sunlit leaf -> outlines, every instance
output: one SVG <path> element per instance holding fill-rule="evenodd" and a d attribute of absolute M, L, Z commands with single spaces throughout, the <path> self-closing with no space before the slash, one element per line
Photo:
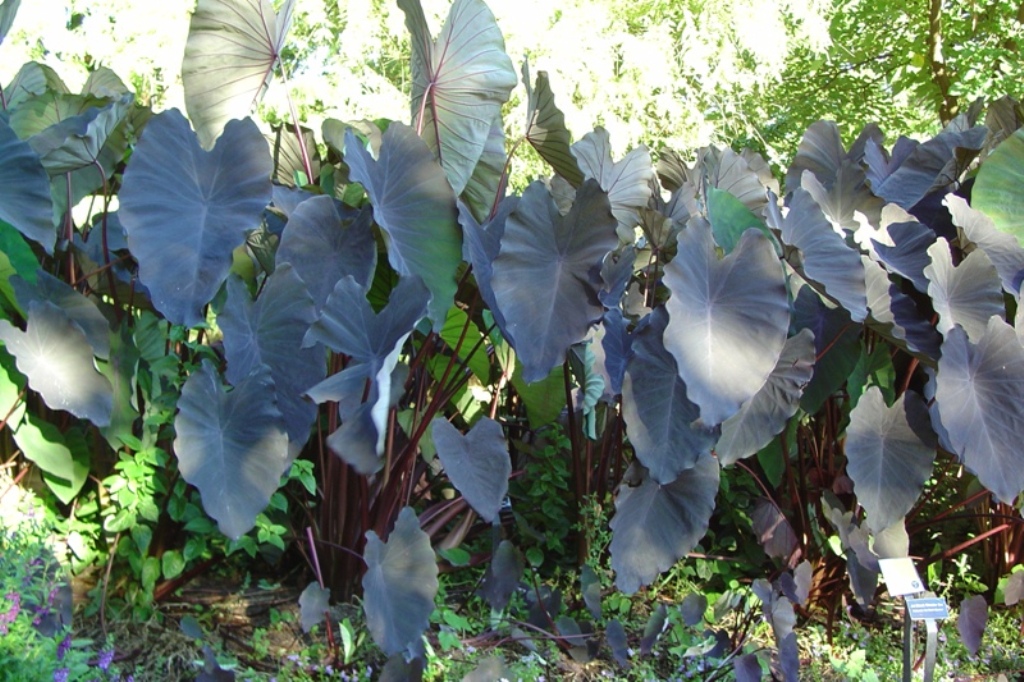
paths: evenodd
<path fill-rule="evenodd" d="M 737 412 L 742 404 L 759 391 L 774 368 L 785 343 L 789 324 L 789 307 L 782 269 L 770 241 L 758 230 L 747 230 L 732 253 L 719 261 L 710 228 L 692 222 L 678 237 L 678 255 L 666 266 L 664 281 L 672 295 L 666 306 L 670 319 L 665 335 L 665 346 L 675 358 L 689 398 L 700 407 L 700 417 L 706 425 L 717 425 Z"/>
<path fill-rule="evenodd" d="M 428 625 L 438 587 L 436 562 L 429 538 L 421 529 L 415 512 L 407 506 L 400 513 L 394 528 L 386 542 L 382 542 L 374 531 L 367 531 L 364 558 L 368 568 L 362 579 L 367 626 L 377 645 L 389 655 L 402 651 L 419 638 Z"/>
<path fill-rule="evenodd" d="M 602 127 L 597 127 L 572 146 L 571 150 L 585 179 L 594 179 L 607 194 L 612 213 L 618 222 L 617 233 L 620 240 L 632 244 L 635 240 L 634 228 L 639 224 L 638 210 L 646 206 L 651 196 L 651 181 L 655 176 L 649 152 L 645 147 L 636 147 L 617 162 L 612 159 L 609 133 Z"/>
<path fill-rule="evenodd" d="M 505 52 L 504 39 L 491 11 L 482 0 L 454 0 L 440 34 L 433 40 L 419 0 L 399 0 L 398 5 L 406 15 L 406 25 L 411 35 L 412 59 L 412 115 L 429 147 L 436 154 L 456 194 L 461 195 L 484 150 L 492 124 L 518 81 L 511 60 Z"/>
<path fill-rule="evenodd" d="M 503 431 L 498 423 L 486 417 L 480 419 L 464 437 L 445 418 L 439 417 L 432 421 L 432 434 L 437 453 L 451 482 L 483 520 L 490 523 L 496 520 L 503 500 L 507 496 L 511 464 Z"/>
<path fill-rule="evenodd" d="M 527 91 L 527 121 L 525 137 L 554 171 L 575 187 L 579 187 L 584 179 L 577 162 L 570 149 L 571 138 L 564 119 L 564 115 L 555 103 L 547 72 L 542 70 L 537 72 L 535 84 L 531 84 L 528 60 L 524 60 L 522 71 L 522 79 Z"/>
<path fill-rule="evenodd" d="M 956 325 L 961 325 L 972 341 L 977 342 L 984 334 L 990 317 L 994 315 L 1001 316 L 1005 309 L 999 277 L 985 251 L 977 250 L 969 254 L 954 268 L 949 243 L 940 237 L 928 250 L 931 262 L 923 271 L 929 282 L 928 291 L 935 311 L 938 315 L 937 329 L 945 335 Z"/>
<path fill-rule="evenodd" d="M 388 253 L 390 265 L 401 275 L 413 274 L 419 277 L 431 292 L 430 316 L 436 327 L 442 325 L 456 289 L 454 274 L 462 256 L 461 239 L 458 229 L 455 199 L 442 171 L 423 142 L 412 129 L 400 123 L 392 123 L 384 134 L 379 157 L 375 161 L 350 129 L 346 134 L 345 160 L 350 167 L 350 177 L 364 186 L 373 206 L 373 217 L 390 238 Z"/>
<path fill-rule="evenodd" d="M 675 360 L 662 344 L 666 323 L 665 309 L 660 307 L 651 314 L 649 324 L 636 333 L 622 386 L 622 414 L 630 440 L 639 461 L 646 467 L 651 480 L 668 484 L 709 454 L 716 440 L 717 431 L 698 422 L 699 408 L 688 398 L 688 387 L 678 374 Z"/>
<path fill-rule="evenodd" d="M 612 534 L 610 550 L 618 588 L 629 595 L 649 583 L 695 547 L 707 530 L 719 484 L 719 465 L 713 456 L 705 455 L 698 459 L 694 467 L 685 471 L 675 481 L 663 486 L 645 474 L 641 474 L 635 486 L 631 479 L 621 484 L 615 500 L 616 512 L 610 523 Z"/>
<path fill-rule="evenodd" d="M 130 250 L 139 263 L 139 277 L 149 290 L 155 307 L 172 323 L 193 327 L 206 321 L 202 308 L 212 299 L 230 271 L 233 250 L 244 242 L 246 232 L 259 226 L 264 208 L 270 202 L 272 169 L 267 146 L 256 125 L 250 119 L 229 122 L 217 145 L 209 152 L 203 150 L 184 117 L 175 109 L 156 115 L 148 124 L 124 174 L 119 216 L 127 234 Z"/>
<path fill-rule="evenodd" d="M 874 386 L 867 390 L 851 413 L 845 448 L 848 474 L 852 478 L 857 499 L 867 512 L 867 523 L 876 531 L 883 530 L 904 517 L 917 501 L 931 473 L 935 452 L 935 442 L 926 442 L 919 433 L 931 432 L 926 405 L 917 393 L 906 392 L 890 407 L 886 406 L 881 390 Z"/>
<path fill-rule="evenodd" d="M 961 248 L 966 250 L 969 242 L 985 252 L 999 274 L 1004 290 L 1016 297 L 1019 293 L 1024 274 L 1024 251 L 1018 238 L 996 228 L 995 223 L 985 214 L 969 206 L 965 200 L 952 194 L 945 196 L 944 203 L 952 217 L 954 224 L 962 231 Z"/>
<path fill-rule="evenodd" d="M 16 359 L 19 371 L 27 377 L 31 388 L 40 394 L 51 409 L 67 411 L 100 427 L 110 423 L 113 400 L 111 383 L 95 368 L 93 352 L 81 327 L 56 305 L 47 301 L 33 301 L 28 306 L 28 319 L 26 330 L 22 332 L 5 320 L 0 320 L 0 339 Z"/>
<path fill-rule="evenodd" d="M 472 208 L 476 217 L 482 220 L 488 219 L 495 204 L 504 198 L 507 185 L 505 141 L 502 119 L 499 115 L 492 124 L 481 156 L 462 194 L 465 203 Z"/>
<path fill-rule="evenodd" d="M 802 329 L 799 334 L 787 339 L 775 368 L 769 376 L 764 386 L 750 399 L 742 405 L 739 411 L 722 423 L 721 436 L 715 447 L 715 451 L 722 465 L 726 466 L 758 452 L 783 430 L 789 420 L 797 411 L 803 391 L 810 381 L 814 370 L 815 354 L 814 333 L 808 329 Z"/>
<path fill-rule="evenodd" d="M 199 0 L 191 19 L 182 70 L 186 107 L 203 147 L 210 150 L 229 120 L 247 117 L 267 89 L 281 53 L 290 24 L 294 0 L 285 0 L 280 13 L 275 13 L 271 0 Z"/>
<path fill-rule="evenodd" d="M 603 316 L 604 308 L 596 297 L 602 285 L 598 270 L 603 257 L 618 244 L 608 198 L 595 181 L 585 182 L 578 191 L 570 213 L 562 217 L 544 184 L 538 181 L 530 185 L 507 220 L 498 255 L 493 262 L 491 282 L 497 303 L 524 367 L 523 378 L 530 383 L 547 377 L 553 367 L 561 363 L 568 347 L 584 339 L 591 325 Z"/>
<path fill-rule="evenodd" d="M 979 480 L 1003 502 L 1011 504 L 1024 487 L 1024 456 L 1020 447 L 1024 434 L 1024 351 L 1013 329 L 996 316 L 988 321 L 986 333 L 977 344 L 971 343 L 963 330 L 955 326 L 946 336 L 939 361 L 935 398 L 942 424 L 955 451 L 967 467 L 978 476 Z"/>
<path fill-rule="evenodd" d="M 288 440 L 282 415 L 276 405 L 274 385 L 267 368 L 261 368 L 238 382 L 230 392 L 225 392 L 215 368 L 205 359 L 202 366 L 193 373 L 183 386 L 174 425 L 176 434 L 174 448 L 182 478 L 199 489 L 204 510 L 217 521 L 221 532 L 236 540 L 255 525 L 256 516 L 265 509 L 288 465 Z"/>

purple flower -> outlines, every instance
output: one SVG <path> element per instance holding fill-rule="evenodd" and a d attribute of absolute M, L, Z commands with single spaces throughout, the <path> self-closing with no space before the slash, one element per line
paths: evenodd
<path fill-rule="evenodd" d="M 57 660 L 62 661 L 71 646 L 71 635 L 69 632 L 59 644 L 57 650 Z M 65 669 L 64 677 L 65 681 L 68 673 Z M 55 673 L 54 679 L 57 680 L 57 674 Z"/>
<path fill-rule="evenodd" d="M 62 668 L 55 671 L 53 675 L 53 682 L 67 682 L 70 672 L 68 668 Z"/>
<path fill-rule="evenodd" d="M 111 649 L 109 650 L 104 650 L 99 653 L 97 666 L 102 671 L 107 671 L 113 660 L 115 651 Z"/>

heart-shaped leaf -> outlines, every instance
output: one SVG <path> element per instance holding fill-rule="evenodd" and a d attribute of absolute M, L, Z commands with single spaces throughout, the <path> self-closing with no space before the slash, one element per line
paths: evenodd
<path fill-rule="evenodd" d="M 866 256 L 862 256 L 870 317 L 867 322 L 870 327 L 914 354 L 932 361 L 938 357 L 941 338 L 932 324 L 917 307 L 913 300 L 901 291 L 898 285 L 890 281 L 887 272 Z"/>
<path fill-rule="evenodd" d="M 221 134 L 229 120 L 243 118 L 249 115 L 268 87 L 289 29 L 294 0 L 285 0 L 280 13 L 275 13 L 271 0 L 199 0 L 191 19 L 182 70 L 186 107 L 204 148 L 210 149 Z"/>
<path fill-rule="evenodd" d="M 530 185 L 506 221 L 499 254 L 493 262 L 491 283 L 497 303 L 524 367 L 523 378 L 530 383 L 545 378 L 554 366 L 561 363 L 568 347 L 584 339 L 590 327 L 605 312 L 597 297 L 602 284 L 598 270 L 604 256 L 619 244 L 607 195 L 595 181 L 585 182 L 578 191 L 571 209 L 563 218 L 543 182 L 537 181 Z"/>
<path fill-rule="evenodd" d="M 368 568 L 362 579 L 367 625 L 375 642 L 389 655 L 402 651 L 418 639 L 429 624 L 429 617 L 434 608 L 434 599 L 438 589 L 437 566 L 429 537 L 421 529 L 415 513 L 410 507 L 402 509 L 387 542 L 382 542 L 374 531 L 367 531 L 364 558 Z"/>
<path fill-rule="evenodd" d="M 300 615 L 300 624 L 304 632 L 308 633 L 317 624 L 323 622 L 325 612 L 329 609 L 330 589 L 322 587 L 315 581 L 308 584 L 299 597 Z"/>
<path fill-rule="evenodd" d="M 651 185 L 654 175 L 650 154 L 646 148 L 641 146 L 632 150 L 618 162 L 613 161 L 609 133 L 602 127 L 598 127 L 572 146 L 571 150 L 585 179 L 595 179 L 608 195 L 612 213 L 618 222 L 617 233 L 620 240 L 631 245 L 635 240 L 634 228 L 639 224 L 639 209 L 646 207 L 651 197 L 652 190 Z"/>
<path fill-rule="evenodd" d="M 129 93 L 104 106 L 89 107 L 81 114 L 64 118 L 32 137 L 29 142 L 38 154 L 43 165 L 51 176 L 69 173 L 101 162 L 101 155 L 105 146 L 128 115 L 135 97 Z M 122 140 L 115 140 L 115 146 L 120 153 L 111 154 L 112 158 L 103 159 L 104 175 L 119 161 L 124 151 Z"/>
<path fill-rule="evenodd" d="M 518 586 L 524 569 L 523 561 L 517 549 L 507 540 L 502 540 L 495 551 L 482 580 L 478 594 L 496 611 L 501 611 L 507 606 L 512 595 Z"/>
<path fill-rule="evenodd" d="M 659 307 L 651 314 L 649 324 L 636 333 L 622 386 L 622 412 L 631 443 L 638 459 L 648 470 L 649 477 L 656 482 L 667 484 L 675 480 L 683 472 L 693 467 L 700 458 L 709 454 L 718 433 L 698 422 L 699 409 L 687 396 L 687 386 L 679 376 L 674 358 L 664 347 L 661 340 L 666 327 L 666 316 L 664 308 Z"/>
<path fill-rule="evenodd" d="M 935 454 L 935 444 L 923 441 L 918 432 L 930 433 L 930 424 L 926 405 L 917 393 L 906 392 L 890 407 L 886 406 L 881 390 L 875 385 L 867 390 L 851 413 L 845 448 L 848 474 L 852 478 L 857 499 L 867 512 L 867 522 L 876 532 L 885 529 L 903 518 L 917 501 L 931 473 Z"/>
<path fill-rule="evenodd" d="M 28 322 L 24 333 L 5 320 L 0 320 L 0 339 L 16 359 L 19 371 L 27 377 L 31 388 L 40 394 L 50 409 L 67 411 L 100 427 L 109 425 L 113 404 L 113 390 L 109 381 L 97 371 L 90 345 L 80 326 L 56 305 L 47 301 L 32 301 L 28 306 Z"/>
<path fill-rule="evenodd" d="M 948 193 L 944 199 L 944 203 L 951 215 L 955 225 L 959 227 L 966 239 L 980 248 L 986 253 L 999 274 L 1004 290 L 1014 296 L 1018 296 L 1024 276 L 1024 248 L 1015 236 L 999 230 L 993 220 L 983 213 L 971 207 L 963 198 Z"/>
<path fill-rule="evenodd" d="M 432 434 L 437 453 L 451 482 L 483 520 L 491 524 L 496 520 L 502 503 L 508 493 L 508 480 L 511 473 L 511 463 L 508 453 L 508 447 L 501 425 L 485 416 L 464 436 L 444 418 L 438 417 L 432 421 Z"/>
<path fill-rule="evenodd" d="M 751 516 L 752 530 L 768 556 L 786 561 L 790 560 L 799 545 L 797 536 L 788 520 L 774 501 L 763 497 L 758 498 Z"/>
<path fill-rule="evenodd" d="M 43 246 L 48 254 L 52 254 L 56 238 L 56 231 L 53 224 L 53 211 L 50 193 L 50 180 L 37 154 L 27 142 L 22 141 L 6 121 L 0 120 L 0 156 L 5 160 L 0 166 L 0 219 L 12 225 L 26 237 Z"/>
<path fill-rule="evenodd" d="M 743 403 L 753 397 L 762 387 L 775 366 L 786 340 L 789 323 L 789 304 L 782 270 L 770 240 L 757 230 L 747 230 L 732 253 L 719 261 L 710 228 L 694 221 L 678 236 L 678 255 L 666 266 L 664 281 L 672 294 L 666 306 L 670 318 L 665 334 L 665 346 L 675 358 L 689 398 L 700 407 L 701 420 L 709 426 L 719 424 L 737 412 Z"/>
<path fill-rule="evenodd" d="M 963 330 L 955 326 L 946 336 L 938 365 L 935 398 L 942 425 L 956 453 L 977 478 L 1002 501 L 1010 505 L 1024 487 L 1024 457 L 1020 447 L 1024 434 L 1024 351 L 1012 328 L 996 316 L 989 320 L 986 332 L 977 344 L 971 343 Z"/>
<path fill-rule="evenodd" d="M 254 303 L 241 279 L 233 277 L 228 281 L 228 295 L 217 322 L 224 334 L 224 349 L 228 364 L 225 378 L 235 386 L 263 364 L 268 368 L 276 390 L 278 408 L 283 416 L 290 443 L 290 451 L 294 456 L 308 439 L 317 412 L 316 405 L 302 397 L 307 390 L 321 382 L 326 376 L 325 354 L 322 346 L 302 347 L 302 342 L 308 328 L 316 319 L 315 309 L 305 287 L 292 267 L 285 263 L 267 278 L 258 298 Z"/>
<path fill-rule="evenodd" d="M 802 177 L 801 187 L 810 194 L 835 229 L 851 233 L 855 232 L 860 228 L 859 220 L 867 219 L 870 224 L 878 224 L 884 201 L 873 195 L 867 185 L 865 174 L 860 165 L 846 159 L 838 168 L 833 184 L 827 189 L 819 179 L 807 171 Z"/>
<path fill-rule="evenodd" d="M 347 275 L 351 275 L 364 290 L 368 289 L 376 266 L 377 251 L 372 229 L 371 213 L 367 210 L 357 212 L 341 209 L 335 199 L 325 196 L 317 196 L 302 202 L 292 211 L 282 235 L 276 258 L 278 264 L 290 262 L 307 287 L 319 312 L 337 283 Z"/>
<path fill-rule="evenodd" d="M 932 262 L 923 270 L 929 282 L 928 291 L 938 317 L 937 328 L 940 333 L 946 334 L 956 325 L 963 327 L 972 341 L 976 342 L 984 335 L 988 321 L 993 315 L 1001 316 L 1005 309 L 1000 281 L 996 270 L 984 250 L 977 250 L 970 253 L 954 268 L 949 243 L 940 237 L 927 251 Z"/>
<path fill-rule="evenodd" d="M 786 174 L 786 190 L 794 190 L 800 186 L 805 172 L 810 172 L 826 188 L 831 187 L 846 156 L 838 126 L 834 121 L 819 120 L 811 125 L 804 134 Z"/>
<path fill-rule="evenodd" d="M 393 122 L 384 134 L 378 160 L 374 160 L 350 129 L 346 134 L 345 160 L 350 167 L 350 177 L 364 186 L 373 206 L 373 217 L 390 238 L 388 252 L 390 265 L 401 275 L 413 274 L 421 278 L 431 293 L 430 316 L 436 327 L 443 323 L 456 289 L 454 274 L 462 255 L 461 241 L 456 222 L 457 218 L 455 199 L 442 171 L 421 139 L 408 126 Z"/>
<path fill-rule="evenodd" d="M 814 333 L 809 329 L 802 329 L 799 334 L 787 339 L 775 368 L 769 376 L 764 386 L 733 415 L 722 424 L 721 436 L 714 449 L 723 467 L 758 452 L 783 430 L 791 417 L 796 413 L 800 403 L 800 399 L 814 372 L 815 352 Z"/>
<path fill-rule="evenodd" d="M 176 434 L 174 448 L 182 478 L 199 489 L 205 511 L 218 522 L 220 531 L 235 541 L 254 526 L 257 515 L 265 509 L 288 465 L 288 440 L 283 418 L 275 403 L 275 389 L 268 370 L 264 366 L 236 384 L 232 391 L 225 393 L 215 368 L 205 359 L 200 368 L 191 375 L 183 386 L 174 425 Z"/>
<path fill-rule="evenodd" d="M 693 468 L 686 470 L 672 483 L 661 485 L 645 474 L 640 474 L 638 483 L 634 485 L 627 471 L 627 483 L 621 484 L 615 501 L 616 513 L 610 523 L 612 534 L 610 550 L 618 588 L 629 595 L 649 583 L 695 547 L 707 530 L 719 484 L 719 464 L 710 454 L 699 458 Z"/>
<path fill-rule="evenodd" d="M 267 146 L 256 125 L 249 119 L 229 122 L 217 145 L 209 152 L 203 150 L 184 117 L 175 109 L 154 116 L 147 125 L 124 175 L 119 214 L 127 235 L 130 249 L 139 264 L 139 278 L 149 290 L 155 307 L 172 323 L 193 327 L 205 322 L 202 308 L 212 299 L 230 271 L 233 250 L 245 241 L 245 233 L 259 226 L 264 208 L 270 202 L 272 168 Z"/>
<path fill-rule="evenodd" d="M 22 104 L 49 91 L 56 93 L 69 93 L 68 89 L 59 76 L 52 67 L 32 61 L 22 65 L 18 72 L 3 90 L 4 94 L 2 105 L 4 110 L 12 113 L 20 108 Z"/>
<path fill-rule="evenodd" d="M 756 654 L 751 653 L 736 658 L 733 662 L 733 669 L 737 682 L 760 682 L 763 677 L 763 673 L 758 658 Z"/>
<path fill-rule="evenodd" d="M 957 622 L 957 627 L 964 645 L 972 655 L 977 655 L 986 628 L 988 617 L 988 605 L 983 595 L 975 595 L 961 601 Z"/>
<path fill-rule="evenodd" d="M 558 175 L 562 177 L 576 188 L 585 180 L 570 149 L 570 134 L 566 126 L 563 114 L 555 103 L 547 72 L 542 70 L 537 73 L 535 85 L 531 85 L 531 81 L 528 60 L 524 60 L 522 71 L 522 79 L 527 91 L 527 120 L 525 138 Z"/>
<path fill-rule="evenodd" d="M 412 59 L 412 115 L 429 147 L 437 156 L 456 195 L 461 195 L 483 152 L 491 127 L 518 81 L 511 60 L 505 52 L 504 39 L 491 11 L 482 0 L 455 0 L 439 35 L 433 40 L 419 0 L 399 0 L 398 5 L 406 15 L 406 25 L 411 35 Z"/>

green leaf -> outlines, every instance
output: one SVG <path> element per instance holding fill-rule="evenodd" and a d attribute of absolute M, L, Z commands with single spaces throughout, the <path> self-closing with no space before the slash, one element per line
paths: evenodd
<path fill-rule="evenodd" d="M 112 387 L 113 400 L 110 423 L 100 430 L 112 448 L 119 448 L 121 443 L 131 439 L 135 422 L 139 415 L 136 405 L 136 376 L 140 355 L 133 341 L 131 327 L 126 319 L 119 331 L 111 334 L 110 354 L 108 361 L 97 363 L 100 373 L 107 378 Z"/>
<path fill-rule="evenodd" d="M 458 356 L 481 382 L 486 385 L 490 379 L 490 366 L 486 344 L 480 342 L 483 336 L 476 324 L 469 319 L 467 313 L 457 306 L 453 306 L 449 311 L 444 325 L 440 333 L 440 338 L 454 351 L 458 346 Z M 467 329 L 463 339 L 463 329 Z"/>
<path fill-rule="evenodd" d="M 749 228 L 757 228 L 766 232 L 766 228 L 762 220 L 755 215 L 738 199 L 728 192 L 712 187 L 707 187 L 707 203 L 708 217 L 711 224 L 716 243 L 727 253 L 731 253 L 738 243 L 743 233 Z"/>
<path fill-rule="evenodd" d="M 181 553 L 177 550 L 169 550 L 164 552 L 161 558 L 161 565 L 163 578 L 169 580 L 176 578 L 182 573 L 185 567 L 185 561 Z"/>
<path fill-rule="evenodd" d="M 5 0 L 0 3 L 0 45 L 9 31 L 13 23 L 19 8 L 21 0 Z"/>
<path fill-rule="evenodd" d="M 9 302 L 11 306 L 24 316 L 24 310 L 19 303 L 10 282 L 11 277 L 16 275 L 32 285 L 36 284 L 36 272 L 39 267 L 39 263 L 30 247 L 20 233 L 8 223 L 0 220 L 0 294 Z"/>
<path fill-rule="evenodd" d="M 64 434 L 55 426 L 29 413 L 14 434 L 15 441 L 22 452 L 43 471 L 45 482 L 63 504 L 70 504 L 86 482 L 89 469 L 89 450 L 85 440 L 80 431 L 73 429 Z"/>
<path fill-rule="evenodd" d="M 279 14 L 274 12 L 271 0 L 200 0 L 192 16 L 182 69 L 182 77 L 187 111 L 204 148 L 211 149 L 229 120 L 247 117 L 266 91 L 281 53 L 290 24 L 294 0 L 286 0 Z"/>

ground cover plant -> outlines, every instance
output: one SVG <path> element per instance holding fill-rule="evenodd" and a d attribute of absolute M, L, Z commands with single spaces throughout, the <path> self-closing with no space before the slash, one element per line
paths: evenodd
<path fill-rule="evenodd" d="M 1018 303 L 1024 263 L 1024 135 L 1020 105 L 1008 97 L 959 113 L 932 140 L 888 139 L 872 125 L 846 146 L 834 122 L 811 125 L 784 174 L 749 149 L 633 150 L 615 160 L 608 131 L 599 127 L 572 141 L 547 74 L 514 65 L 483 0 L 456 0 L 439 32 L 430 27 L 418 0 L 399 0 L 411 40 L 410 122 L 329 120 L 316 132 L 297 119 L 264 132 L 249 115 L 265 89 L 289 86 L 280 64 L 295 0 L 200 0 L 194 12 L 183 62 L 186 112 L 149 110 L 111 71 L 100 68 L 76 94 L 50 68 L 31 62 L 6 80 L 0 98 L 0 274 L 0 410 L 10 481 L 42 494 L 72 570 L 95 581 L 85 609 L 106 631 L 109 617 L 144 619 L 230 557 L 246 556 L 269 586 L 298 564 L 303 588 L 290 622 L 327 638 L 317 663 L 296 653 L 290 675 L 365 674 L 365 663 L 388 679 L 584 676 L 595 659 L 609 675 L 795 680 L 822 663 L 801 633 L 819 619 L 829 640 L 853 617 L 898 633 L 898 616 L 879 581 L 879 559 L 912 556 L 961 612 L 956 635 L 968 657 L 982 653 L 991 603 L 1000 639 L 1020 615 L 1022 537 L 1024 360 Z M 206 680 L 236 675 L 191 613 L 179 616 Z M 549 165 L 550 174 L 513 193 L 507 179 L 527 145 Z M 505 140 L 502 108 L 515 88 L 524 89 L 529 113 L 516 139 Z M 19 620 L 21 598 L 4 597 L 20 643 L 37 637 Z M 833 664 L 839 675 L 881 664 L 865 655 Z M 266 629 L 250 633 L 249 653 L 271 652 Z M 0 3 L 0 28 L 10 28 L 19 3 Z M 995 665 L 1007 671 L 1024 667 L 1012 648 Z M 494 656 L 468 656 L 467 669 L 444 668 L 472 648 Z M 94 654 L 113 675 L 106 641 Z M 502 644 L 528 653 L 506 661 Z M 89 680 L 87 663 L 66 672 Z"/>

